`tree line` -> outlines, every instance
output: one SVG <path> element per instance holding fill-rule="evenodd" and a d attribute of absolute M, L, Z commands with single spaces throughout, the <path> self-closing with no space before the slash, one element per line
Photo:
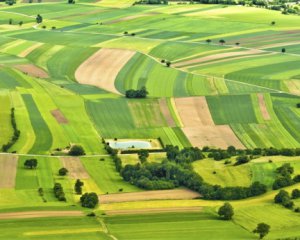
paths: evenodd
<path fill-rule="evenodd" d="M 11 123 L 13 130 L 13 135 L 7 144 L 3 144 L 2 149 L 3 152 L 7 152 L 17 141 L 19 138 L 21 133 L 19 129 L 18 130 L 17 125 L 15 117 L 15 109 L 13 108 L 11 108 L 10 119 L 11 117 Z"/>

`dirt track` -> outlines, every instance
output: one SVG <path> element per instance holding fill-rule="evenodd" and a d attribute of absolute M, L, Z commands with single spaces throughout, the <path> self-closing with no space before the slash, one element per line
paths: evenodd
<path fill-rule="evenodd" d="M 107 194 L 101 195 L 99 196 L 100 200 L 100 204 L 110 203 L 123 202 L 143 201 L 148 200 L 155 200 L 184 199 L 193 199 L 201 196 L 200 195 L 200 194 L 187 189 L 176 189 L 174 190 L 167 190 L 147 191 L 141 192 L 127 193 Z"/>
<path fill-rule="evenodd" d="M 14 188 L 15 186 L 15 181 L 17 168 L 18 158 L 17 156 L 7 155 L 5 156 L 0 156 L 0 188 Z"/>
<path fill-rule="evenodd" d="M 9 219 L 19 219 L 32 218 L 51 217 L 67 217 L 84 216 L 83 212 L 79 211 L 31 211 L 29 212 L 16 212 L 4 213 L 0 213 L 0 220 Z"/>
<path fill-rule="evenodd" d="M 84 84 L 92 85 L 117 94 L 120 94 L 115 87 L 115 80 L 117 76 L 120 71 L 136 52 L 128 50 L 112 49 L 101 49 L 98 51 L 79 66 L 79 67 L 76 71 L 75 76 L 78 82 Z"/>

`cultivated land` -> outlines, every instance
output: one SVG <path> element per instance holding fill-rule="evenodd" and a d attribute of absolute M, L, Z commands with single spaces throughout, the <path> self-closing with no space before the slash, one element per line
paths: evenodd
<path fill-rule="evenodd" d="M 265 222 L 272 227 L 267 239 L 300 239 L 299 214 L 274 203 L 273 198 L 279 192 L 272 190 L 277 168 L 288 162 L 294 169 L 293 176 L 300 174 L 300 157 L 270 156 L 259 156 L 248 163 L 237 166 L 235 157 L 218 161 L 207 157 L 193 162 L 190 167 L 208 183 L 228 187 L 247 187 L 252 183 L 258 181 L 265 184 L 269 190 L 265 194 L 242 200 L 230 201 L 235 211 L 233 221 L 221 221 L 216 212 L 225 201 L 212 201 L 201 199 L 201 194 L 182 188 L 170 190 L 147 191 L 123 180 L 116 168 L 113 160 L 105 151 L 101 139 L 152 140 L 163 145 L 174 145 L 182 149 L 190 146 L 224 148 L 233 145 L 238 149 L 269 148 L 300 148 L 300 108 L 295 107 L 300 101 L 300 18 L 296 15 L 284 15 L 279 12 L 254 7 L 202 4 L 133 5 L 133 0 L 107 0 L 97 1 L 79 0 L 73 5 L 61 0 L 36 2 L 19 1 L 11 7 L 0 1 L 0 148 L 14 137 L 11 114 L 13 107 L 17 127 L 21 134 L 7 152 L 0 155 L 0 239 L 70 239 L 74 240 L 181 239 L 258 239 L 252 232 L 258 223 Z M 81 208 L 79 201 L 80 196 L 74 193 L 74 183 L 78 179 L 84 182 L 83 192 L 96 192 L 101 202 L 95 209 Z M 138 89 L 145 86 L 149 93 L 147 99 L 126 99 L 124 95 L 127 89 Z M 75 157 L 65 156 L 66 149 L 75 144 L 83 145 L 87 156 Z M 123 166 L 140 162 L 136 153 L 120 154 Z M 53 192 L 54 183 L 60 183 L 64 189 L 66 201 L 58 201 Z M 160 163 L 166 160 L 166 153 L 151 153 L 147 161 L 153 163 Z M 36 158 L 38 163 L 37 169 L 25 169 L 25 160 Z M 60 176 L 57 171 L 63 167 L 70 171 L 66 176 Z M 283 189 L 289 192 L 300 187 L 299 183 Z M 37 13 L 44 17 L 41 24 L 36 24 Z M 294 200 L 295 208 L 300 206 L 300 200 Z M 97 217 L 86 217 L 93 211 Z M 172 62 L 168 68 L 163 60 Z M 42 195 L 38 189 L 43 189 Z"/>

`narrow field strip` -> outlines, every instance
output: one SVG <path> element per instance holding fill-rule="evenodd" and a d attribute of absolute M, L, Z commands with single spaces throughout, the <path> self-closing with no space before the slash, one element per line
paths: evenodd
<path fill-rule="evenodd" d="M 126 202 L 142 201 L 149 200 L 166 200 L 187 199 L 192 199 L 199 198 L 200 194 L 196 192 L 186 189 L 176 189 L 174 190 L 165 190 L 149 191 L 141 192 L 127 193 L 107 194 L 103 195 L 99 195 L 100 203 L 101 204 L 111 203 Z"/>
<path fill-rule="evenodd" d="M 1 156 L 0 157 L 0 189 L 3 188 L 13 188 L 15 187 L 15 183 L 17 168 L 18 158 L 17 156 L 9 155 L 3 155 Z"/>
<path fill-rule="evenodd" d="M 149 214 L 154 213 L 152 214 L 159 213 L 168 213 L 185 212 L 183 213 L 192 212 L 200 212 L 202 209 L 202 207 L 167 207 L 163 208 L 153 208 L 137 209 L 119 210 L 108 210 L 104 212 L 108 215 L 124 215 L 145 214 Z"/>
<path fill-rule="evenodd" d="M 88 233 L 98 232 L 102 232 L 102 228 L 100 227 L 96 227 L 98 228 L 87 228 L 71 229 L 55 230 L 45 231 L 41 231 L 25 232 L 24 235 L 27 236 L 42 236 L 63 234 Z"/>
<path fill-rule="evenodd" d="M 16 212 L 4 213 L 0 213 L 0 220 L 9 219 L 21 219 L 34 218 L 53 217 L 71 217 L 84 216 L 84 213 L 80 211 L 31 211 L 29 212 Z"/>

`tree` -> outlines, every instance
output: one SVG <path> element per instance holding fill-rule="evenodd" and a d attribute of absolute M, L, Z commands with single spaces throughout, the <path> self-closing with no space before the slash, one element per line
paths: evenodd
<path fill-rule="evenodd" d="M 12 25 L 13 24 L 13 20 L 11 19 L 9 19 L 9 25 Z"/>
<path fill-rule="evenodd" d="M 212 40 L 211 39 L 207 39 L 206 41 L 208 44 L 212 42 Z"/>
<path fill-rule="evenodd" d="M 293 189 L 293 190 L 291 195 L 293 200 L 294 199 L 300 198 L 300 190 L 298 189 Z"/>
<path fill-rule="evenodd" d="M 260 239 L 262 239 L 268 234 L 270 230 L 270 226 L 268 224 L 264 223 L 259 223 L 256 228 L 256 229 L 253 230 L 253 233 L 255 233 L 259 234 Z"/>
<path fill-rule="evenodd" d="M 19 24 L 20 28 L 23 24 L 23 21 L 20 21 Z"/>
<path fill-rule="evenodd" d="M 73 145 L 70 149 L 68 154 L 72 156 L 78 156 L 85 155 L 85 152 L 82 146 L 80 145 Z"/>
<path fill-rule="evenodd" d="M 59 170 L 59 174 L 60 176 L 64 176 L 67 175 L 68 171 L 67 169 L 63 167 L 64 168 L 60 168 Z"/>
<path fill-rule="evenodd" d="M 234 212 L 233 208 L 230 203 L 224 203 L 224 205 L 219 208 L 218 212 L 219 216 L 220 216 L 224 219 L 227 220 L 231 220 L 234 214 Z"/>
<path fill-rule="evenodd" d="M 39 14 L 37 14 L 36 18 L 36 22 L 39 24 L 43 22 L 43 17 Z"/>
<path fill-rule="evenodd" d="M 31 169 L 36 168 L 38 164 L 37 159 L 27 159 L 24 163 L 24 167 L 26 168 L 30 168 Z"/>
<path fill-rule="evenodd" d="M 271 24 L 273 26 L 277 23 L 274 21 L 272 21 Z"/>
<path fill-rule="evenodd" d="M 282 53 L 285 53 L 286 51 L 285 47 L 284 49 L 283 47 L 281 50 Z"/>
<path fill-rule="evenodd" d="M 219 40 L 219 42 L 221 45 L 225 44 L 225 40 L 224 39 L 220 39 L 222 40 Z"/>
<path fill-rule="evenodd" d="M 236 42 L 235 45 L 238 46 L 241 44 L 238 42 Z"/>
<path fill-rule="evenodd" d="M 171 66 L 171 62 L 169 61 L 167 61 L 166 64 L 167 67 L 170 67 Z"/>
<path fill-rule="evenodd" d="M 288 192 L 284 190 L 280 190 L 278 194 L 274 197 L 274 202 L 278 204 L 279 204 L 283 203 L 286 199 L 290 199 L 289 194 Z"/>
<path fill-rule="evenodd" d="M 82 186 L 85 184 L 81 181 L 79 180 L 81 179 L 77 179 L 75 183 L 74 189 L 77 195 L 78 193 L 78 195 L 82 194 Z"/>
<path fill-rule="evenodd" d="M 98 197 L 96 193 L 92 192 L 93 193 L 85 193 L 85 194 L 81 196 L 80 200 L 82 207 L 93 208 L 99 203 L 99 201 Z"/>

